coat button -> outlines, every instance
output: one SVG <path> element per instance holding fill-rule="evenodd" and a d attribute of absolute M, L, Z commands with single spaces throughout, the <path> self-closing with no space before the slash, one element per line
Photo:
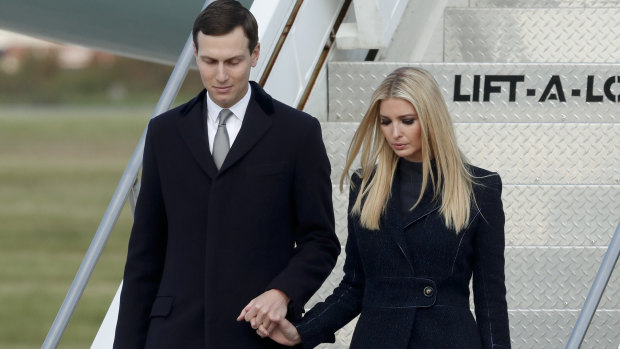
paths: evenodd
<path fill-rule="evenodd" d="M 426 297 L 430 297 L 434 294 L 434 290 L 433 287 L 429 286 L 426 286 L 423 291 L 423 292 Z"/>

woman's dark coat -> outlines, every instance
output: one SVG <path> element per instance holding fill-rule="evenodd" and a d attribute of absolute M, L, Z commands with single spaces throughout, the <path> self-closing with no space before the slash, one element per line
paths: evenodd
<path fill-rule="evenodd" d="M 358 216 L 351 215 L 351 208 L 357 197 L 361 181 L 357 174 L 353 176 L 349 199 L 348 236 L 343 280 L 326 301 L 317 305 L 296 325 L 305 348 L 311 348 L 322 342 L 334 342 L 334 333 L 360 313 L 350 348 L 433 348 L 510 348 L 510 344 L 504 275 L 504 216 L 501 199 L 501 180 L 498 174 L 471 167 L 478 183 L 473 189 L 477 205 L 472 206 L 469 226 L 458 234 L 446 228 L 439 210 L 439 203 L 432 200 L 432 189 L 427 189 L 420 204 L 406 217 L 402 216 L 400 193 L 399 176 L 396 172 L 386 212 L 381 218 L 379 232 L 361 227 Z M 476 320 L 470 310 L 469 303 L 469 287 L 472 274 Z"/>

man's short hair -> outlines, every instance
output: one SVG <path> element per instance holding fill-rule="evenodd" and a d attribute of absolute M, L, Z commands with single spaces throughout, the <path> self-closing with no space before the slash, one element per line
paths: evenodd
<path fill-rule="evenodd" d="M 210 4 L 199 14 L 194 23 L 193 32 L 193 39 L 196 49 L 198 49 L 197 35 L 199 31 L 205 35 L 218 36 L 227 34 L 233 31 L 236 27 L 241 26 L 246 36 L 249 40 L 248 48 L 251 54 L 258 42 L 258 25 L 252 13 L 237 1 L 233 0 L 216 0 Z"/>

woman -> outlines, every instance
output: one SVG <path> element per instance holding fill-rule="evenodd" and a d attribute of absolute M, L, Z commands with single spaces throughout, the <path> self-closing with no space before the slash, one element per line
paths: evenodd
<path fill-rule="evenodd" d="M 346 248 L 345 275 L 341 283 L 325 301 L 314 306 L 299 323 L 283 322 L 269 333 L 266 328 L 258 326 L 257 333 L 288 345 L 302 343 L 304 348 L 311 348 L 321 343 L 334 341 L 334 332 L 360 314 L 350 348 L 510 348 L 510 342 L 504 278 L 504 217 L 501 199 L 501 181 L 499 175 L 467 164 L 457 145 L 452 123 L 437 83 L 429 73 L 421 69 L 407 67 L 397 69 L 384 80 L 374 94 L 369 108 L 353 138 L 341 180 L 341 187 L 356 156 L 361 153 L 361 170 L 351 176 L 348 224 L 349 233 Z M 473 274 L 475 320 L 469 305 L 469 285 Z"/>

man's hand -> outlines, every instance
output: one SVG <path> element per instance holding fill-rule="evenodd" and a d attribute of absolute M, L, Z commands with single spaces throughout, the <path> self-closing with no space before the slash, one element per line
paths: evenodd
<path fill-rule="evenodd" d="M 250 322 L 251 327 L 258 330 L 261 325 L 263 329 L 263 334 L 268 335 L 283 319 L 284 321 L 287 311 L 287 306 L 290 300 L 288 296 L 282 291 L 276 289 L 272 289 L 265 292 L 252 300 L 241 312 L 237 319 L 237 321 L 245 320 L 246 322 Z"/>
<path fill-rule="evenodd" d="M 292 346 L 301 343 L 301 339 L 299 334 L 295 326 L 286 319 L 283 319 L 278 326 L 276 326 L 268 335 L 262 325 L 257 330 L 258 335 L 263 338 L 269 337 L 276 342 L 280 344 L 288 346 Z"/>

